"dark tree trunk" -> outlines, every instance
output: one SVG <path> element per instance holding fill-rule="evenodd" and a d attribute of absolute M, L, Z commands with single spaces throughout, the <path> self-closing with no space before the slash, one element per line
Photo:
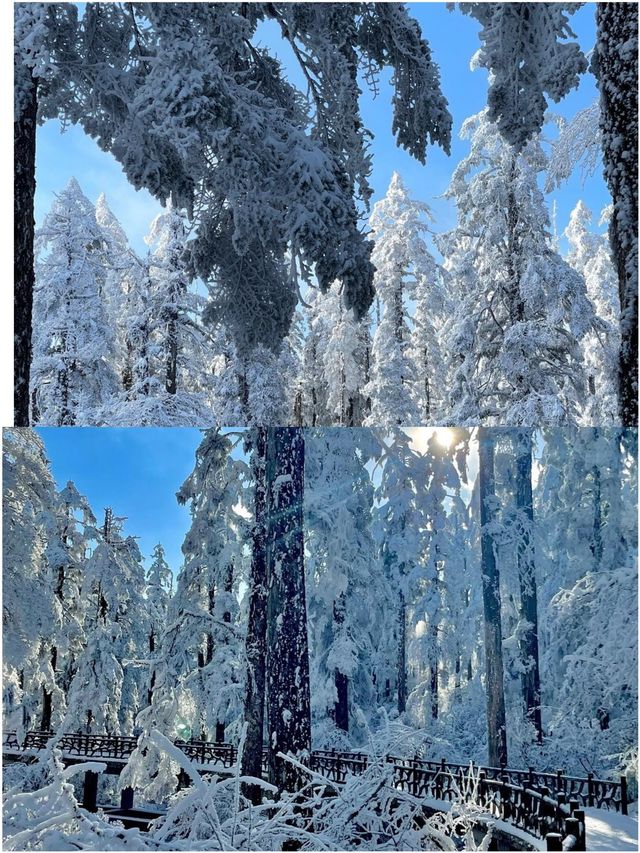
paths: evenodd
<path fill-rule="evenodd" d="M 523 696 L 526 718 L 535 728 L 537 742 L 542 743 L 542 728 L 540 698 L 540 685 L 538 629 L 537 594 L 533 538 L 532 453 L 532 430 L 523 428 L 516 433 L 516 504 L 522 519 L 523 527 L 518 543 L 517 554 L 520 594 L 520 614 L 527 626 L 520 637 L 520 649 L 523 666 L 522 682 Z"/>
<path fill-rule="evenodd" d="M 407 682 L 406 659 L 406 604 L 404 595 L 401 591 L 399 595 L 397 616 L 398 630 L 398 646 L 397 650 L 398 656 L 397 667 L 398 671 L 397 704 L 399 714 L 405 713 L 407 700 Z"/>
<path fill-rule="evenodd" d="M 600 114 L 605 178 L 613 200 L 613 211 L 609 231 L 613 260 L 617 270 L 620 297 L 622 338 L 619 361 L 619 412 L 622 426 L 638 427 L 638 205 L 638 6 L 634 3 L 597 3 L 596 15 L 598 34 L 592 66 L 597 78 L 600 95 Z"/>
<path fill-rule="evenodd" d="M 34 282 L 34 217 L 36 136 L 38 97 L 37 93 L 38 83 L 32 76 L 30 70 L 21 65 L 16 70 L 17 83 L 24 88 L 20 114 L 14 124 L 14 412 L 15 426 L 29 426 L 30 375 L 32 346 L 32 317 Z"/>
<path fill-rule="evenodd" d="M 438 629 L 437 624 L 431 627 L 433 645 L 432 660 L 430 664 L 430 689 L 431 715 L 432 719 L 437 719 L 439 712 L 439 701 L 438 692 L 439 688 L 438 667 Z"/>
<path fill-rule="evenodd" d="M 254 430 L 255 440 L 252 457 L 252 465 L 255 488 L 254 493 L 254 525 L 252 535 L 252 554 L 246 653 L 248 664 L 244 709 L 244 717 L 247 727 L 241 766 L 242 774 L 256 778 L 262 778 L 262 757 L 265 693 L 266 632 L 267 610 L 266 543 L 266 489 L 265 476 L 266 454 L 266 428 L 259 427 Z M 254 804 L 261 802 L 261 790 L 257 785 L 246 785 L 244 793 Z"/>
<path fill-rule="evenodd" d="M 168 394 L 175 395 L 177 391 L 177 372 L 178 350 L 178 312 L 175 308 L 175 315 L 169 321 L 167 332 L 167 351 L 166 372 L 165 387 Z"/>
<path fill-rule="evenodd" d="M 603 524 L 602 515 L 602 488 L 600 467 L 596 463 L 592 468 L 592 478 L 593 520 L 593 526 L 591 550 L 593 554 L 594 564 L 594 570 L 598 571 L 601 567 L 603 555 L 603 551 L 602 528 Z M 592 430 L 593 440 L 597 441 L 599 434 L 598 428 Z"/>
<path fill-rule="evenodd" d="M 349 728 L 348 677 L 338 669 L 336 668 L 334 674 L 334 680 L 336 691 L 336 700 L 334 708 L 334 718 L 336 726 L 347 733 Z M 335 627 L 339 629 L 344 623 L 346 603 L 344 594 L 342 594 L 334 604 L 333 613 L 333 619 Z"/>
<path fill-rule="evenodd" d="M 307 761 L 311 748 L 310 692 L 303 538 L 304 434 L 299 428 L 268 428 L 267 435 L 266 482 L 267 486 L 267 690 L 269 781 L 280 789 L 295 790 L 301 782 L 300 773 L 279 757 L 278 753 L 290 754 L 302 761 Z"/>
<path fill-rule="evenodd" d="M 42 705 L 42 714 L 40 724 L 40 731 L 51 731 L 52 711 L 52 693 L 43 686 L 42 691 L 43 702 Z"/>
<path fill-rule="evenodd" d="M 494 455 L 495 431 L 480 427 L 478 431 L 479 451 L 479 487 L 481 532 L 481 568 L 484 610 L 488 744 L 488 758 L 490 766 L 501 766 L 507 763 L 506 715 L 505 708 L 502 642 L 500 579 L 495 554 L 493 537 L 487 526 L 494 520 L 495 512 L 494 505 L 495 495 Z"/>

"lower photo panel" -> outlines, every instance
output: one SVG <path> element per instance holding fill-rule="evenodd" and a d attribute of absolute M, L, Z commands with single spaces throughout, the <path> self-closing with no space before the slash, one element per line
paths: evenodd
<path fill-rule="evenodd" d="M 64 428 L 3 430 L 3 837 L 6 850 L 637 850 L 637 431 L 617 428 L 395 428 L 122 428 Z"/>

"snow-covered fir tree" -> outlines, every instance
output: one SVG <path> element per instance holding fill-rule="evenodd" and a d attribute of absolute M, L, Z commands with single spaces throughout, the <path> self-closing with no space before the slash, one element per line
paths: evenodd
<path fill-rule="evenodd" d="M 423 237 L 426 226 L 424 217 L 430 213 L 426 205 L 410 199 L 399 175 L 394 172 L 385 198 L 375 205 L 371 218 L 375 247 L 372 258 L 376 267 L 375 282 L 376 292 L 382 306 L 382 315 L 373 339 L 371 377 L 365 392 L 371 397 L 371 410 L 365 423 L 370 426 L 381 425 L 415 424 L 421 422 L 421 416 L 412 393 L 417 378 L 415 365 L 409 355 L 408 298 L 414 295 L 416 279 L 422 270 L 416 268 L 427 253 Z"/>
<path fill-rule="evenodd" d="M 114 363 L 115 342 L 100 288 L 108 263 L 103 233 L 96 220 L 94 207 L 83 194 L 77 181 L 73 177 L 55 200 L 38 234 L 37 242 L 39 257 L 36 267 L 34 356 L 31 389 L 33 420 L 52 425 L 82 425 L 103 423 L 110 403 L 119 385 Z"/>
<path fill-rule="evenodd" d="M 569 243 L 568 261 L 574 269 L 583 276 L 589 298 L 600 322 L 599 328 L 589 332 L 584 338 L 583 345 L 584 360 L 587 373 L 587 397 L 582 420 L 586 425 L 595 424 L 604 425 L 619 423 L 618 388 L 618 360 L 621 341 L 620 337 L 619 316 L 620 312 L 617 277 L 611 261 L 608 239 L 590 230 L 592 214 L 582 201 L 578 203 L 571 213 L 569 223 L 564 233 Z M 603 218 L 608 218 L 605 211 Z"/>
<path fill-rule="evenodd" d="M 305 467 L 305 569 L 307 580 L 313 691 L 312 708 L 320 742 L 335 748 L 341 741 L 347 743 L 362 735 L 365 725 L 375 725 L 376 694 L 375 671 L 385 627 L 385 618 L 371 616 L 376 612 L 373 602 L 389 598 L 391 591 L 378 563 L 370 560 L 374 547 L 370 522 L 374 493 L 365 465 L 382 452 L 378 440 L 369 430 L 344 430 L 336 429 L 307 432 Z"/>
<path fill-rule="evenodd" d="M 246 522 L 241 513 L 244 465 L 230 458 L 231 440 L 214 428 L 204 432 L 202 441 L 197 450 L 195 468 L 177 493 L 179 503 L 190 503 L 191 525 L 182 547 L 185 560 L 177 579 L 176 593 L 171 605 L 169 618 L 177 635 L 176 642 L 169 640 L 172 655 L 181 655 L 182 683 L 194 702 L 190 728 L 203 737 L 223 741 L 228 730 L 232 731 L 240 715 L 244 686 L 240 665 L 242 638 L 239 621 L 238 589 L 243 576 L 243 546 L 247 534 Z"/>
<path fill-rule="evenodd" d="M 536 180 L 546 161 L 538 141 L 534 139 L 519 155 L 502 139 L 485 111 L 465 121 L 461 136 L 471 139 L 471 152 L 457 167 L 446 196 L 454 199 L 458 208 L 458 226 L 443 239 L 446 249 L 458 258 L 449 275 L 454 282 L 461 263 L 462 288 L 446 332 L 450 369 L 450 422 L 457 424 L 569 424 L 577 422 L 586 387 L 580 342 L 595 322 L 583 279 L 549 244 L 549 216 Z"/>

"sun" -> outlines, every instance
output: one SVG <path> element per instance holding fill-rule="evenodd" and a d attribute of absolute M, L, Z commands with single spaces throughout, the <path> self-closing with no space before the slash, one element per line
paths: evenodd
<path fill-rule="evenodd" d="M 450 449 L 455 437 L 453 429 L 445 427 L 439 427 L 434 430 L 436 439 L 439 445 L 444 449 Z"/>
<path fill-rule="evenodd" d="M 423 454 L 427 452 L 429 442 L 434 435 L 439 447 L 445 450 L 449 450 L 455 439 L 455 432 L 452 428 L 442 427 L 435 428 L 427 427 L 410 427 L 403 430 L 410 436 L 412 448 L 419 453 Z"/>

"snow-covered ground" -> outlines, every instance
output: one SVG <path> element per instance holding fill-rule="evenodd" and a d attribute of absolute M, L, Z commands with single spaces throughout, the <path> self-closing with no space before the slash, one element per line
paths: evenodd
<path fill-rule="evenodd" d="M 606 851 L 613 853 L 638 850 L 638 822 L 637 817 L 626 816 L 611 811 L 593 808 L 585 809 L 586 828 L 586 845 L 587 851 Z"/>

